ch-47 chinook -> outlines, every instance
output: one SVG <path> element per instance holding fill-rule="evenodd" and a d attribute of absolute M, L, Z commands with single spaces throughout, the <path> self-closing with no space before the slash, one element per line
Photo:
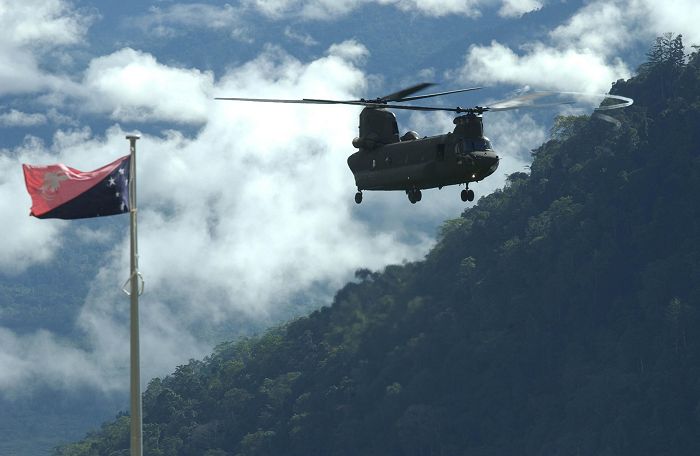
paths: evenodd
<path fill-rule="evenodd" d="M 359 135 L 351 143 L 359 150 L 348 157 L 347 162 L 355 178 L 357 188 L 355 203 L 362 203 L 363 190 L 404 191 L 412 204 L 422 200 L 421 190 L 452 185 L 466 185 L 460 194 L 462 201 L 474 201 L 474 191 L 468 188 L 470 182 L 478 182 L 495 172 L 498 167 L 500 158 L 493 149 L 490 141 L 483 133 L 482 113 L 527 108 L 535 108 L 574 103 L 574 101 L 559 101 L 555 103 L 534 104 L 536 100 L 552 95 L 585 95 L 572 92 L 533 92 L 486 106 L 476 106 L 472 108 L 404 105 L 398 103 L 477 90 L 481 88 L 467 88 L 414 96 L 410 96 L 433 85 L 432 83 L 423 83 L 371 100 L 280 99 L 221 97 L 215 99 L 253 102 L 343 105 L 364 106 L 359 118 Z M 421 138 L 415 131 L 409 131 L 400 137 L 395 114 L 388 109 L 397 109 L 423 111 L 445 111 L 460 114 L 454 120 L 454 131 L 441 135 Z M 599 96 L 616 100 L 620 103 L 598 107 L 596 111 L 620 108 L 632 104 L 632 100 L 623 96 L 605 94 Z"/>

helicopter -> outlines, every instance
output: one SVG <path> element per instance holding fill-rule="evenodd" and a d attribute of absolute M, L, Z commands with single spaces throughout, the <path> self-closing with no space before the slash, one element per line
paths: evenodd
<path fill-rule="evenodd" d="M 486 106 L 478 106 L 466 108 L 405 105 L 398 103 L 479 90 L 481 86 L 420 95 L 412 95 L 436 84 L 424 82 L 375 99 L 335 100 L 306 98 L 300 99 L 283 99 L 219 97 L 216 100 L 254 102 L 338 105 L 354 105 L 363 107 L 359 117 L 359 136 L 353 139 L 352 144 L 358 150 L 347 158 L 347 163 L 354 176 L 357 189 L 354 200 L 359 205 L 363 199 L 363 191 L 404 191 L 412 205 L 422 200 L 422 190 L 454 185 L 466 185 L 459 195 L 462 201 L 474 201 L 475 195 L 469 184 L 480 181 L 494 173 L 499 165 L 500 158 L 484 133 L 482 115 L 486 112 L 503 111 L 524 108 L 537 108 L 576 103 L 572 101 L 538 104 L 532 104 L 538 99 L 553 95 L 591 95 L 574 92 L 532 92 Z M 390 109 L 425 111 L 444 111 L 456 113 L 454 130 L 445 134 L 422 138 L 414 131 L 409 131 L 400 137 L 396 116 Z M 615 109 L 631 105 L 633 100 L 623 96 L 605 94 L 599 96 L 619 100 L 617 104 L 598 107 L 595 111 Z M 618 122 L 608 116 L 600 115 L 610 122 Z"/>

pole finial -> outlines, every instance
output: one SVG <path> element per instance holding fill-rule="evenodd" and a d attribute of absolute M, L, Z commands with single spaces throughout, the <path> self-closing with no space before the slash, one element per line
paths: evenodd
<path fill-rule="evenodd" d="M 141 138 L 141 135 L 137 133 L 132 133 L 134 134 L 130 134 L 126 135 L 126 139 L 131 140 L 137 140 Z"/>

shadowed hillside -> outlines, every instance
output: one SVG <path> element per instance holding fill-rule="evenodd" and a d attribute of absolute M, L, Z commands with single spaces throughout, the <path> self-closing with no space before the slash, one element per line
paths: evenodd
<path fill-rule="evenodd" d="M 635 105 L 615 114 L 622 126 L 586 116 L 558 118 L 549 141 L 535 151 L 530 174 L 511 174 L 506 188 L 480 200 L 478 205 L 444 224 L 437 245 L 422 262 L 387 267 L 383 272 L 357 271 L 358 281 L 339 290 L 332 305 L 253 338 L 220 345 L 210 357 L 181 366 L 171 375 L 151 381 L 144 395 L 144 438 L 146 455 L 485 455 L 696 455 L 700 450 L 700 240 L 700 55 L 679 60 L 673 36 L 659 38 L 636 78 L 615 83 L 611 92 L 635 98 Z M 121 416 L 82 441 L 56 450 L 57 455 L 128 455 L 129 416 Z"/>

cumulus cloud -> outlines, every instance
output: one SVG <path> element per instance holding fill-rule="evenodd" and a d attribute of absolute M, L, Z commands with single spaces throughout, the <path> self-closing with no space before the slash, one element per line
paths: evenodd
<path fill-rule="evenodd" d="M 314 46 L 320 44 L 312 36 L 307 33 L 299 32 L 295 30 L 292 27 L 288 26 L 284 29 L 285 36 L 292 40 L 297 42 L 305 46 Z"/>
<path fill-rule="evenodd" d="M 3 227 L 4 242 L 0 243 L 0 273 L 16 274 L 21 272 L 31 265 L 45 262 L 51 259 L 59 244 L 56 240 L 64 224 L 60 222 L 52 224 L 43 223 L 39 220 L 29 216 L 30 199 L 26 192 L 20 164 L 24 162 L 41 162 L 48 159 L 49 155 L 38 140 L 29 138 L 26 142 L 11 154 L 7 150 L 0 151 L 0 222 Z"/>
<path fill-rule="evenodd" d="M 47 117 L 43 114 L 35 113 L 31 114 L 16 110 L 17 109 L 12 109 L 7 112 L 0 113 L 0 126 L 11 127 L 24 127 L 40 125 L 47 122 Z"/>
<path fill-rule="evenodd" d="M 517 51 L 495 40 L 488 45 L 472 45 L 465 57 L 465 63 L 460 71 L 462 80 L 472 83 L 496 82 L 517 85 L 527 85 L 545 89 L 590 92 L 606 92 L 615 80 L 629 76 L 631 72 L 623 61 L 615 55 L 632 40 L 630 31 L 619 25 L 623 23 L 619 5 L 608 2 L 593 2 L 580 9 L 565 23 L 555 28 L 549 35 L 550 43 L 536 41 L 523 44 Z"/>
<path fill-rule="evenodd" d="M 23 0 L 21 1 L 9 1 L 0 11 L 0 24 L 3 30 L 3 44 L 26 45 L 34 47 L 52 47 L 76 43 L 81 39 L 93 17 L 82 15 L 74 9 L 70 2 L 62 0 Z"/>
<path fill-rule="evenodd" d="M 70 2 L 62 0 L 13 0 L 0 7 L 0 26 L 3 32 L 0 38 L 0 95 L 30 92 L 59 86 L 65 83 L 65 78 L 47 73 L 39 67 L 38 57 L 58 47 L 78 44 L 84 36 L 88 27 L 94 19 L 94 14 L 82 12 L 74 8 Z"/>
<path fill-rule="evenodd" d="M 529 47 L 525 53 L 519 54 L 503 44 L 493 41 L 489 46 L 472 46 L 467 54 L 465 63 L 460 72 L 461 79 L 470 83 L 504 83 L 518 85 L 531 85 L 538 88 L 599 93 L 606 92 L 614 80 L 630 76 L 630 71 L 620 59 L 609 62 L 604 57 L 589 50 L 559 49 L 536 43 Z"/>
<path fill-rule="evenodd" d="M 292 15 L 306 19 L 315 20 L 330 20 L 347 14 L 365 5 L 374 4 L 388 6 L 392 6 L 401 11 L 434 17 L 441 17 L 451 15 L 460 15 L 468 17 L 480 17 L 485 9 L 500 6 L 499 14 L 504 17 L 518 17 L 528 12 L 536 10 L 542 7 L 542 2 L 535 0 L 314 0 L 310 1 L 292 0 L 246 0 L 242 3 L 248 9 L 254 10 L 273 18 L 280 18 Z"/>
<path fill-rule="evenodd" d="M 249 30 L 245 20 L 241 17 L 242 9 L 228 4 L 221 6 L 202 3 L 176 3 L 165 7 L 157 6 L 151 7 L 148 13 L 132 21 L 146 32 L 154 35 L 168 37 L 176 36 L 182 32 L 197 29 L 228 30 L 231 37 L 248 41 Z"/>
<path fill-rule="evenodd" d="M 700 3 L 690 0 L 679 0 L 668 2 L 656 2 L 652 0 L 599 0 L 585 4 L 563 23 L 552 30 L 545 41 L 531 41 L 515 49 L 493 40 L 490 45 L 472 45 L 465 57 L 465 64 L 461 69 L 461 80 L 474 83 L 499 82 L 520 85 L 531 85 L 539 88 L 596 92 L 606 92 L 613 81 L 632 75 L 628 65 L 619 57 L 622 52 L 634 46 L 650 44 L 655 37 L 667 32 L 683 34 L 686 46 L 700 42 L 700 33 L 695 23 L 700 14 Z"/>
<path fill-rule="evenodd" d="M 652 0 L 629 0 L 629 4 L 622 4 L 627 24 L 637 17 L 642 22 L 640 33 L 646 30 L 645 36 L 650 40 L 664 33 L 671 32 L 677 34 L 682 34 L 688 51 L 690 50 L 690 45 L 700 45 L 700 29 L 697 24 L 700 13 L 700 3 L 694 0 L 672 0 L 665 2 L 659 2 Z"/>
<path fill-rule="evenodd" d="M 536 0 L 504 0 L 499 12 L 502 17 L 519 17 L 527 13 L 539 10 L 543 7 L 543 2 Z"/>
<path fill-rule="evenodd" d="M 213 74 L 195 69 L 174 68 L 159 63 L 152 55 L 129 48 L 125 48 L 109 55 L 93 59 L 90 63 L 83 80 L 82 95 L 86 101 L 86 107 L 95 111 L 106 111 L 114 119 L 132 121 L 156 121 L 160 120 L 201 123 L 206 121 L 212 98 Z"/>

